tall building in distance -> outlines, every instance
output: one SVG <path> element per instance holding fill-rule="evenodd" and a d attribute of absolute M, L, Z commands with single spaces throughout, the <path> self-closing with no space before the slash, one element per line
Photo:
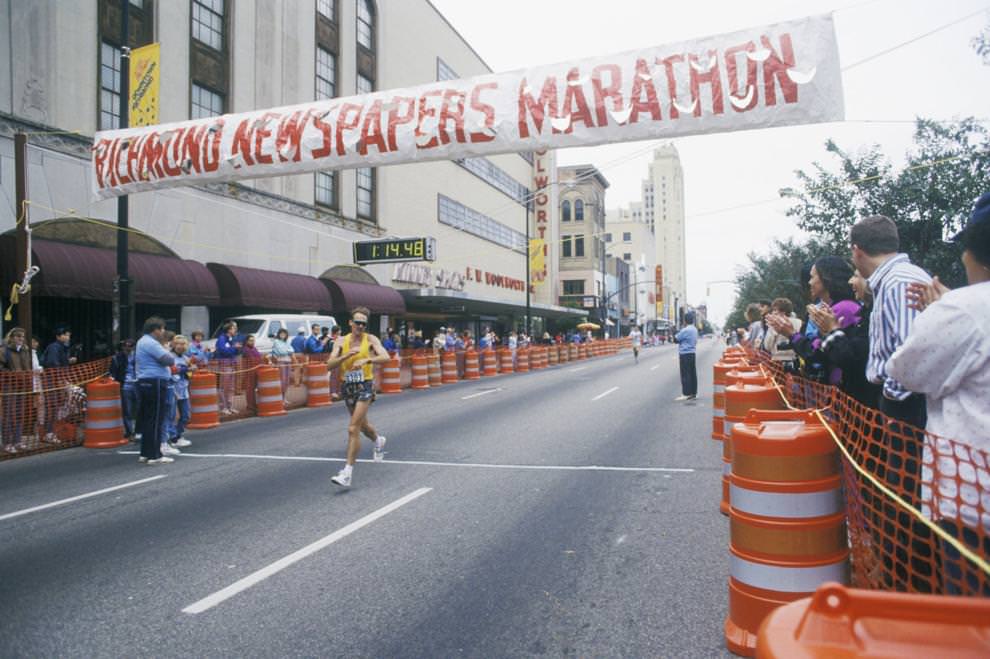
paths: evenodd
<path fill-rule="evenodd" d="M 655 149 L 653 161 L 649 164 L 648 177 L 642 182 L 641 200 L 630 204 L 629 208 L 613 211 L 616 222 L 644 223 L 654 235 L 653 267 L 651 273 L 662 272 L 662 286 L 656 290 L 656 318 L 676 323 L 679 318 L 678 310 L 686 307 L 686 253 L 684 227 L 684 176 L 677 149 L 671 142 Z"/>
<path fill-rule="evenodd" d="M 630 281 L 635 290 L 628 291 L 631 306 L 628 323 L 638 325 L 649 331 L 655 327 L 657 297 L 654 284 L 656 259 L 655 235 L 652 226 L 642 219 L 642 203 L 634 203 L 630 209 L 612 209 L 607 212 L 605 239 L 607 254 L 628 264 Z"/>

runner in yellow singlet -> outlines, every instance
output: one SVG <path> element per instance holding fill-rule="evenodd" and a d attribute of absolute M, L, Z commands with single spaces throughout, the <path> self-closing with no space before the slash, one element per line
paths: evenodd
<path fill-rule="evenodd" d="M 350 333 L 334 343 L 333 351 L 327 365 L 329 371 L 339 367 L 343 399 L 351 414 L 348 430 L 347 464 L 330 481 L 345 488 L 351 485 L 353 467 L 360 451 L 360 437 L 362 433 L 375 443 L 373 456 L 375 461 L 383 460 L 386 438 L 380 435 L 367 419 L 368 410 L 375 397 L 373 364 L 389 362 L 390 357 L 378 338 L 366 332 L 370 311 L 365 307 L 357 307 L 351 312 Z"/>

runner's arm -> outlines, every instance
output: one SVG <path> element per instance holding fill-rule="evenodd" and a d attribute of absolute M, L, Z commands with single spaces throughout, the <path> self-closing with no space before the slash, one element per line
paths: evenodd
<path fill-rule="evenodd" d="M 335 369 L 352 354 L 356 354 L 356 350 L 352 350 L 350 355 L 341 355 L 343 341 L 339 341 L 334 344 L 331 354 L 331 356 L 327 363 L 327 367 L 328 371 Z"/>
<path fill-rule="evenodd" d="M 368 336 L 370 345 L 374 355 L 365 360 L 360 359 L 355 361 L 355 367 L 361 366 L 367 363 L 378 364 L 388 362 L 391 358 L 388 353 L 384 348 L 378 338 L 369 334 Z"/>

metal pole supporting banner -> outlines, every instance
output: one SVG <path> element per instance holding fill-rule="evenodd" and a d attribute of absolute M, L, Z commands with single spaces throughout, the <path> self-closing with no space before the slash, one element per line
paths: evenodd
<path fill-rule="evenodd" d="M 16 270 L 17 284 L 20 284 L 31 261 L 30 254 L 28 198 L 27 163 L 27 135 L 23 133 L 16 133 L 15 138 L 15 191 L 16 207 L 15 214 L 16 228 Z M 17 324 L 25 330 L 28 346 L 32 335 L 32 298 L 29 290 L 19 296 L 19 301 L 16 307 L 17 315 Z"/>
<path fill-rule="evenodd" d="M 527 337 L 531 337 L 531 291 L 532 283 L 531 279 L 530 230 L 530 206 L 533 200 L 529 198 L 526 202 L 526 227 L 525 231 L 526 253 L 526 315 L 525 332 Z"/>
<path fill-rule="evenodd" d="M 129 276 L 129 267 L 128 256 L 129 214 L 128 195 L 118 196 L 116 241 L 117 275 L 114 282 L 113 329 L 114 342 L 134 337 L 134 312 L 132 300 L 132 282 Z M 129 124 L 130 86 L 129 7 L 131 2 L 123 0 L 122 5 L 120 88 L 120 128 L 127 128 Z"/>

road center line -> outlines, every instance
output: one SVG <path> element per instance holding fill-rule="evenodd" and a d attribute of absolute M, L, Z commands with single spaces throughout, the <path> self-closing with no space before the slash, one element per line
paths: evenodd
<path fill-rule="evenodd" d="M 658 364 L 653 366 L 649 369 L 652 371 L 657 369 L 663 364 Z"/>
<path fill-rule="evenodd" d="M 570 369 L 570 372 L 577 372 L 587 369 L 585 368 L 589 368 L 586 366 L 581 366 L 576 368 Z"/>
<path fill-rule="evenodd" d="M 391 464 L 439 467 L 451 467 L 493 469 L 552 471 L 600 471 L 661 473 L 695 473 L 695 468 L 651 467 L 633 467 L 586 465 L 534 465 L 479 463 L 463 463 L 428 461 L 387 459 L 377 464 Z M 198 458 L 223 458 L 257 460 L 324 462 L 344 462 L 345 458 L 339 458 L 308 456 L 290 456 L 255 454 L 208 454 L 183 451 L 181 460 L 187 457 Z M 360 458 L 357 462 L 370 463 L 374 461 Z M 117 451 L 121 454 L 129 454 L 137 452 Z"/>
<path fill-rule="evenodd" d="M 219 604 L 303 559 L 340 540 L 431 491 L 433 488 L 421 488 L 413 492 L 298 550 L 241 579 L 227 587 L 208 596 L 182 609 L 183 613 L 194 614 L 201 613 Z"/>
<path fill-rule="evenodd" d="M 466 396 L 461 397 L 461 400 L 466 400 L 489 394 L 498 392 L 503 390 L 502 388 L 490 389 L 492 390 L 483 391 L 473 394 Z"/>
<path fill-rule="evenodd" d="M 596 401 L 609 395 L 620 388 L 616 386 L 600 394 L 592 399 L 592 402 Z"/>
<path fill-rule="evenodd" d="M 151 477 L 79 495 L 37 506 L 1 515 L 0 516 L 0 521 L 59 506 L 73 502 L 101 495 L 107 493 L 165 478 L 166 474 L 162 474 Z"/>

